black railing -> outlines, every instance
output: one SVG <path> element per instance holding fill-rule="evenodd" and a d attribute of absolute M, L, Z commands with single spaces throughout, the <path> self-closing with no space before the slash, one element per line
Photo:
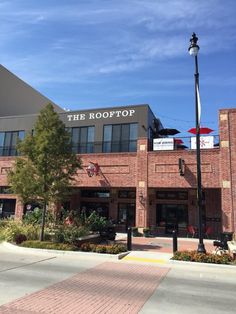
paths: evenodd
<path fill-rule="evenodd" d="M 94 142 L 80 143 L 72 145 L 72 152 L 79 154 L 107 153 L 133 152 L 137 152 L 137 140 L 129 140 L 127 141 L 114 141 Z M 191 137 L 179 137 L 174 139 L 174 143 L 173 148 L 175 150 L 189 150 L 193 149 L 193 143 L 191 143 Z M 16 146 L 0 146 L 0 156 L 18 156 L 19 154 L 17 151 Z M 213 139 L 212 148 L 219 148 L 219 135 L 213 135 Z M 153 139 L 149 141 L 149 151 L 154 151 L 153 143 Z M 206 136 L 201 136 L 201 138 L 203 141 Z M 201 149 L 204 149 L 204 147 L 201 146 Z M 160 147 L 158 150 L 162 150 Z M 210 147 L 205 147 L 206 149 Z"/>
<path fill-rule="evenodd" d="M 17 156 L 20 154 L 17 151 L 16 146 L 0 146 L 0 156 Z"/>
<path fill-rule="evenodd" d="M 152 139 L 149 143 L 149 151 L 173 150 L 194 150 L 196 149 L 195 140 L 195 136 L 191 136 L 193 137 L 174 137 L 173 140 L 173 148 L 171 148 L 171 144 L 169 149 L 168 150 L 164 144 L 162 150 L 162 145 L 160 144 L 158 148 L 153 145 L 153 141 Z M 200 135 L 200 141 L 201 149 L 218 148 L 219 148 L 219 135 L 212 135 L 212 142 L 211 140 L 209 141 L 208 135 Z M 170 139 L 171 137 L 167 138 Z"/>

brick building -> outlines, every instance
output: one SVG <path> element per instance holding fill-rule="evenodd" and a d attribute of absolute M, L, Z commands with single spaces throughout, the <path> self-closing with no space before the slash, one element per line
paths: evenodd
<path fill-rule="evenodd" d="M 56 105 L 54 105 L 62 120 L 71 133 L 73 151 L 79 154 L 82 160 L 83 168 L 79 171 L 70 201 L 63 205 L 69 209 L 78 210 L 83 208 L 88 211 L 95 210 L 101 214 L 113 219 L 120 230 L 125 230 L 128 226 L 151 227 L 163 234 L 170 233 L 174 227 L 178 229 L 180 235 L 186 234 L 186 226 L 191 225 L 197 225 L 196 194 L 196 151 L 187 145 L 179 145 L 177 140 L 172 137 L 165 138 L 160 134 L 163 127 L 160 121 L 153 113 L 148 105 L 138 105 L 66 112 Z M 203 196 L 203 220 L 205 225 L 213 228 L 214 233 L 218 234 L 222 231 L 236 231 L 236 125 L 236 109 L 222 109 L 219 113 L 219 133 L 218 144 L 201 148 L 201 161 Z M 4 68 L 0 67 L 1 88 L 0 93 L 0 210 L 1 217 L 12 215 L 21 217 L 26 209 L 19 201 L 17 196 L 9 193 L 6 173 L 11 166 L 17 153 L 15 147 L 17 138 L 24 138 L 25 134 L 32 131 L 39 110 L 50 101 Z M 88 172 L 95 175 L 89 177 Z"/>

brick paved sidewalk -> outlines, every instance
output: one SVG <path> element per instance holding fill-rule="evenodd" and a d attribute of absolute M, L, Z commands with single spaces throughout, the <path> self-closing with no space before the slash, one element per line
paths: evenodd
<path fill-rule="evenodd" d="M 154 238 L 136 237 L 132 237 L 132 250 L 137 251 L 147 251 L 163 253 L 172 253 L 173 251 L 173 242 L 172 238 L 166 239 L 168 238 L 160 238 L 162 237 Z M 188 238 L 188 239 L 179 238 L 178 241 L 178 249 L 179 251 L 190 250 L 196 250 L 198 245 L 198 239 L 192 239 Z M 213 242 L 213 240 L 204 240 L 205 247 L 207 252 L 211 253 L 214 249 Z M 127 241 L 125 237 L 123 239 L 119 239 L 117 242 L 124 244 L 126 244 Z"/>
<path fill-rule="evenodd" d="M 0 307 L 0 313 L 23 314 L 46 313 L 51 314 L 88 313 L 99 314 L 110 313 L 115 314 L 128 313 L 133 314 L 137 313 L 151 296 L 169 270 L 169 268 L 146 265 L 136 265 L 120 263 L 105 262 L 91 269 L 87 270 L 61 282 L 55 284 L 47 288 L 24 297 L 4 305 Z"/>

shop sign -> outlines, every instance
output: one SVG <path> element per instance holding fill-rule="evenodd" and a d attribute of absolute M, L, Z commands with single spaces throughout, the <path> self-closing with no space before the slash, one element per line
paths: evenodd
<path fill-rule="evenodd" d="M 124 109 L 122 110 L 117 110 L 105 111 L 87 112 L 83 113 L 67 114 L 67 120 L 70 121 L 74 121 L 91 120 L 95 120 L 113 118 L 123 118 L 130 117 L 134 116 L 135 112 L 135 109 Z"/>
<path fill-rule="evenodd" d="M 214 137 L 212 136 L 200 136 L 200 147 L 201 149 L 205 149 L 214 148 Z M 191 137 L 191 149 L 196 149 L 196 137 Z"/>
<path fill-rule="evenodd" d="M 174 150 L 174 139 L 172 138 L 160 138 L 156 139 L 153 139 L 153 148 L 154 152 L 156 150 Z"/>

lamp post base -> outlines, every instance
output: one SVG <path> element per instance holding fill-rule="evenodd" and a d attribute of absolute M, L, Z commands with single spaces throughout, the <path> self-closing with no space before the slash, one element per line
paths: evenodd
<path fill-rule="evenodd" d="M 205 255 L 206 251 L 205 247 L 203 243 L 199 243 L 198 245 L 197 252 L 200 253 L 204 253 Z"/>

